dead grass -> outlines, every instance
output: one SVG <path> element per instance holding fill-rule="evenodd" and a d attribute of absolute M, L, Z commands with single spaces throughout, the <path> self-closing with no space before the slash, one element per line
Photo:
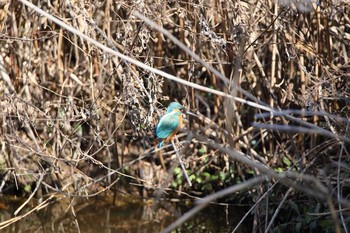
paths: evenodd
<path fill-rule="evenodd" d="M 176 157 L 165 155 L 163 150 L 165 169 L 153 149 L 156 144 L 153 132 L 160 115 L 170 101 L 177 100 L 201 116 L 197 119 L 189 118 L 186 133 L 179 137 L 181 153 L 194 185 L 191 189 L 204 196 L 248 179 L 263 172 L 271 183 L 279 182 L 285 186 L 276 186 L 274 200 L 305 200 L 300 192 L 329 202 L 323 207 L 333 213 L 350 205 L 347 201 L 349 173 L 349 114 L 350 88 L 349 83 L 350 5 L 346 0 L 323 1 L 318 6 L 315 1 L 282 1 L 278 3 L 268 1 L 165 1 L 128 1 L 102 2 L 76 1 L 32 2 L 37 6 L 96 41 L 132 59 L 187 81 L 231 95 L 234 99 L 202 91 L 190 84 L 171 81 L 152 71 L 115 56 L 88 42 L 76 33 L 72 33 L 18 1 L 0 1 L 0 101 L 1 115 L 0 192 L 43 195 L 57 192 L 69 195 L 88 196 L 105 190 L 118 182 L 117 189 L 148 196 L 160 185 L 181 190 L 190 191 L 184 180 L 176 185 L 164 182 L 167 173 L 172 177 L 171 165 Z M 347 217 L 340 212 L 332 215 L 337 231 L 346 226 Z M 265 206 L 256 216 L 259 230 L 264 228 Z M 255 200 L 267 193 L 268 185 L 263 185 L 254 191 Z M 155 29 L 152 22 L 166 29 L 177 41 Z M 143 21 L 134 11 L 136 10 L 153 22 Z M 189 48 L 195 55 L 181 49 L 181 43 Z M 291 187 L 297 192 L 288 191 L 287 197 L 284 192 Z"/>

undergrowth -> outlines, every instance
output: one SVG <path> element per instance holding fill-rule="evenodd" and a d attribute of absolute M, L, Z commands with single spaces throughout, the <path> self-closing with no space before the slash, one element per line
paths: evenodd
<path fill-rule="evenodd" d="M 350 86 L 349 82 L 350 6 L 347 1 L 249 1 L 33 1 L 34 4 L 96 41 L 144 64 L 190 82 L 231 95 L 234 99 L 199 90 L 194 86 L 181 84 L 108 53 L 36 12 L 19 1 L 4 1 L 0 3 L 0 99 L 1 116 L 0 193 L 28 196 L 34 193 L 39 197 L 56 193 L 79 196 L 92 195 L 109 191 L 122 191 L 143 196 L 152 196 L 159 187 L 172 189 L 203 197 L 265 173 L 269 179 L 250 191 L 251 199 L 244 198 L 245 192 L 237 193 L 234 201 L 240 200 L 254 202 L 271 199 L 275 202 L 285 204 L 283 216 L 287 225 L 294 224 L 297 229 L 307 226 L 312 231 L 314 217 L 305 217 L 305 213 L 329 211 L 328 217 L 323 219 L 324 230 L 330 227 L 327 221 L 335 221 L 335 229 L 346 228 L 350 216 L 341 210 L 349 206 L 349 150 Z M 176 163 L 176 158 L 171 147 L 155 152 L 157 142 L 153 129 L 171 101 L 179 101 L 200 117 L 188 117 L 177 144 L 193 185 L 189 187 Z M 276 205 L 266 205 L 261 203 L 255 214 L 257 228 L 264 229 L 278 209 Z M 172 34 L 180 42 L 175 42 L 135 15 L 136 10 Z M 304 210 L 302 203 L 310 198 L 321 208 Z M 182 43 L 199 56 L 200 62 L 178 46 Z M 252 165 L 229 154 L 226 149 L 255 163 Z M 221 73 L 221 78 L 201 63 L 212 66 Z M 272 224 L 269 229 L 283 229 Z"/>

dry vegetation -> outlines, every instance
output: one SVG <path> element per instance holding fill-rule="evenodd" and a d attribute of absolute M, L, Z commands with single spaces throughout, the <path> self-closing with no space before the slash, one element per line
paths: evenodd
<path fill-rule="evenodd" d="M 88 42 L 75 33 L 70 32 L 18 1 L 0 1 L 0 104 L 1 112 L 0 193 L 41 196 L 55 193 L 84 196 L 107 190 L 115 190 L 149 196 L 160 186 L 202 196 L 219 191 L 264 173 L 269 180 L 263 182 L 247 196 L 243 191 L 230 198 L 260 205 L 255 211 L 256 229 L 273 228 L 284 222 L 307 226 L 309 219 L 303 215 L 307 212 L 331 212 L 322 219 L 333 219 L 336 227 L 324 224 L 323 229 L 339 229 L 348 226 L 350 215 L 343 208 L 350 208 L 350 204 L 346 199 L 349 194 L 350 92 L 350 16 L 350 6 L 347 0 L 329 1 L 272 1 L 268 0 L 240 1 L 33 1 L 34 4 L 96 41 L 135 60 L 185 80 L 234 96 L 237 101 L 170 80 L 117 57 Z M 169 147 L 158 153 L 154 151 L 156 140 L 153 133 L 156 124 L 168 103 L 177 100 L 199 115 L 199 119 L 189 118 L 186 129 L 179 136 L 178 146 L 194 185 L 189 188 L 177 166 L 175 156 Z M 139 11 L 149 19 L 169 31 L 179 42 L 175 42 L 137 17 L 134 11 Z M 200 57 L 200 61 L 179 47 L 180 42 Z M 306 218 L 300 223 L 290 216 L 298 211 Z M 218 76 L 208 65 L 218 70 L 224 76 Z M 248 104 L 238 100 L 249 100 Z"/>

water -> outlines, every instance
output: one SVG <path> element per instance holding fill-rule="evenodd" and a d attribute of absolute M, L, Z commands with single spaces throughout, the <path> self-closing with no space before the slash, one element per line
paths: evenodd
<path fill-rule="evenodd" d="M 33 212 L 27 216 L 5 228 L 0 230 L 0 232 L 23 233 L 23 232 L 52 233 L 60 232 L 69 233 L 74 233 L 78 232 L 89 233 L 151 233 L 159 232 L 173 222 L 191 208 L 183 202 L 175 202 L 163 201 L 156 205 L 154 203 L 144 204 L 151 201 L 132 201 L 118 200 L 113 203 L 109 198 L 101 199 L 95 198 L 87 200 L 85 199 L 69 199 L 65 198 L 46 207 Z M 231 232 L 242 216 L 244 212 L 233 206 L 210 205 L 174 231 L 183 233 L 196 232 L 213 232 L 217 233 L 224 232 Z M 26 200 L 22 200 L 7 198 L 0 198 L 0 217 L 1 224 L 14 217 L 12 213 Z M 19 216 L 24 215 L 37 206 L 39 204 L 31 202 L 20 212 Z M 238 232 L 245 232 L 250 231 L 250 227 L 242 226 Z M 1 202 L 6 208 L 1 208 Z"/>

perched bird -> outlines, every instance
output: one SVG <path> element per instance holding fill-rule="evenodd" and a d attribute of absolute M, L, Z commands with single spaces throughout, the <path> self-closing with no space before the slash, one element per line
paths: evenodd
<path fill-rule="evenodd" d="M 170 113 L 174 111 L 172 110 L 179 109 L 180 111 L 184 111 L 185 110 L 184 106 L 177 102 L 174 102 L 170 103 L 167 109 L 167 112 L 165 113 Z"/>
<path fill-rule="evenodd" d="M 161 141 L 158 145 L 158 147 L 162 147 L 162 143 L 165 141 L 173 140 L 173 139 L 177 132 L 181 129 L 183 122 L 183 114 L 187 114 L 194 115 L 194 114 L 185 110 L 184 106 L 177 102 L 172 102 L 168 107 L 165 115 L 161 117 L 161 118 L 156 128 L 156 137 Z"/>

